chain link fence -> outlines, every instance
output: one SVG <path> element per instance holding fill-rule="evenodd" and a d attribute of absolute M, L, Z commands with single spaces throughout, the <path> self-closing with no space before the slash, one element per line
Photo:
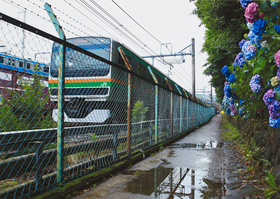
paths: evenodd
<path fill-rule="evenodd" d="M 215 114 L 213 107 L 209 107 L 193 98 L 181 88 L 172 83 L 170 88 L 165 77 L 122 45 L 108 38 L 98 37 L 75 38 L 65 41 L 55 37 L 0 13 L 1 17 L 0 24 L 1 45 L 0 62 L 0 158 L 0 198 L 27 198 L 66 183 L 127 158 L 138 152 L 205 123 Z"/>

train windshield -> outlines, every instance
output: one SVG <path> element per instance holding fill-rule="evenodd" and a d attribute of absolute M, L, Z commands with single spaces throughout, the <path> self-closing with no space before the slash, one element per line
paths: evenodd
<path fill-rule="evenodd" d="M 110 65 L 104 63 L 84 54 L 72 49 L 67 47 L 66 50 L 65 77 L 81 77 L 100 76 L 104 76 L 108 74 L 110 69 Z M 110 60 L 110 51 L 111 41 L 109 38 L 91 37 L 84 38 L 78 38 L 68 39 L 67 41 L 86 50 L 99 56 L 105 59 Z M 50 72 L 53 77 L 58 77 L 58 69 L 60 61 L 59 52 L 59 44 L 55 43 L 53 46 L 52 53 L 51 69 Z"/>

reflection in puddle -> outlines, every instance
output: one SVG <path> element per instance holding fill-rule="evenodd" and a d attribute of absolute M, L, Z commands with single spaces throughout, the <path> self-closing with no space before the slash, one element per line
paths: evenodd
<path fill-rule="evenodd" d="M 213 198 L 210 196 L 224 195 L 221 190 L 225 190 L 223 184 L 213 184 L 208 180 L 202 177 L 202 173 L 188 168 L 171 168 L 160 167 L 145 171 L 131 171 L 126 174 L 133 174 L 137 176 L 133 181 L 131 181 L 123 191 L 124 191 L 136 194 L 140 194 L 160 199 L 182 199 L 209 198 Z"/>
<path fill-rule="evenodd" d="M 215 148 L 220 147 L 218 148 L 222 147 L 223 143 L 221 142 L 214 141 L 210 141 L 208 142 L 192 143 L 178 143 L 170 145 L 169 148 L 186 148 L 207 149 Z"/>

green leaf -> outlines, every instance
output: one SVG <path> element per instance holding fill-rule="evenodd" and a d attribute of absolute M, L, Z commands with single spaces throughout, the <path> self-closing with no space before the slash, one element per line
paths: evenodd
<path fill-rule="evenodd" d="M 254 75 L 260 73 L 260 70 L 261 72 L 264 68 L 261 66 L 257 66 L 259 67 L 254 67 L 253 69 L 253 73 Z"/>
<path fill-rule="evenodd" d="M 280 100 L 280 91 L 277 91 L 276 94 L 275 98 L 276 100 Z"/>

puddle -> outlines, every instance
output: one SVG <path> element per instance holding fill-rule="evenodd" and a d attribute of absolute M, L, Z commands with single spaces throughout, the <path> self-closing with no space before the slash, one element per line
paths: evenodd
<path fill-rule="evenodd" d="M 197 171 L 187 168 L 166 168 L 161 166 L 147 171 L 129 171 L 125 174 L 136 175 L 135 179 L 129 182 L 123 191 L 135 194 L 139 194 L 155 198 L 166 199 L 180 199 L 184 198 L 185 199 L 208 198 L 212 198 L 218 195 L 223 195 L 224 189 L 223 183 L 216 183 L 204 178 L 206 171 Z"/>
<path fill-rule="evenodd" d="M 196 148 L 194 149 L 208 149 L 217 148 L 217 147 L 221 148 L 223 144 L 222 142 L 214 141 L 211 141 L 207 142 L 191 143 L 178 143 L 170 145 L 169 148 L 185 148 L 189 149 L 188 148 L 192 149 Z"/>

